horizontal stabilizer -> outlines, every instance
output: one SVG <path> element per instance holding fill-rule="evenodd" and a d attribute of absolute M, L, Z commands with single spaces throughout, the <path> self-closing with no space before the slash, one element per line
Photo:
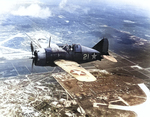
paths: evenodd
<path fill-rule="evenodd" d="M 117 62 L 117 61 L 113 56 L 107 55 L 103 55 L 104 58 L 108 60 L 113 62 Z"/>

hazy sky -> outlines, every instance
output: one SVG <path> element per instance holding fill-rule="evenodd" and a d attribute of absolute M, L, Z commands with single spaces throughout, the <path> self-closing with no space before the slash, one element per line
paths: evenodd
<path fill-rule="evenodd" d="M 110 2 L 111 3 L 118 3 L 129 4 L 142 6 L 146 6 L 146 7 L 150 6 L 150 0 L 105 0 L 106 1 Z M 39 2 L 37 1 L 46 2 L 51 2 L 56 1 L 54 2 L 68 1 L 70 2 L 74 0 L 0 0 L 0 3 L 6 3 L 6 1 L 9 5 L 10 4 L 14 2 L 18 3 L 19 2 Z M 96 1 L 103 2 L 104 0 L 83 0 L 81 1 L 86 1 L 91 2 Z M 82 0 L 75 0 L 79 2 Z"/>
<path fill-rule="evenodd" d="M 111 3 L 118 3 L 129 4 L 143 6 L 148 6 L 146 7 L 150 6 L 150 0 L 105 0 L 106 1 L 110 2 Z M 39 2 L 37 1 L 46 2 L 51 2 L 56 1 L 54 2 L 68 1 L 70 2 L 74 0 L 0 0 L 0 3 L 6 3 L 6 1 L 9 5 L 10 4 L 14 2 L 18 3 L 19 2 Z M 104 0 L 83 0 L 81 1 L 86 1 L 91 2 L 96 1 L 103 2 Z M 82 0 L 75 0 L 79 2 Z"/>
<path fill-rule="evenodd" d="M 139 6 L 144 7 L 149 7 L 150 5 L 150 0 L 106 0 L 108 1 L 118 3 L 127 4 Z M 100 1 L 101 0 L 99 0 L 99 1 Z"/>
<path fill-rule="evenodd" d="M 65 4 L 69 2 L 69 3 L 76 2 L 80 2 L 84 3 L 84 2 L 88 3 L 89 1 L 89 3 L 93 2 L 97 1 L 95 2 L 99 2 L 103 3 L 104 2 L 109 4 L 124 5 L 131 5 L 136 6 L 143 9 L 150 11 L 150 0 L 104 0 L 106 1 L 102 0 L 74 0 L 76 1 L 70 0 L 0 0 L 0 14 L 2 13 L 9 12 L 14 5 L 20 3 L 25 3 L 23 2 L 28 3 L 26 2 L 33 3 L 38 3 L 40 2 L 45 3 L 49 2 L 47 3 L 52 3 L 54 2 L 58 4 L 59 5 L 61 3 L 65 3 Z"/>

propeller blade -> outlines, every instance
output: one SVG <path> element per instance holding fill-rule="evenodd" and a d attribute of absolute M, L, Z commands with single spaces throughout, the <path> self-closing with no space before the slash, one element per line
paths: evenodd
<path fill-rule="evenodd" d="M 108 60 L 113 62 L 117 62 L 117 61 L 113 56 L 107 55 L 103 55 L 104 58 Z"/>
<path fill-rule="evenodd" d="M 51 38 L 50 36 L 49 41 L 49 47 L 50 49 Z"/>
<path fill-rule="evenodd" d="M 32 55 L 34 54 L 34 48 L 32 42 L 32 40 L 30 44 Z"/>
<path fill-rule="evenodd" d="M 33 57 L 32 64 L 32 71 L 33 69 L 34 63 L 35 61 Z"/>

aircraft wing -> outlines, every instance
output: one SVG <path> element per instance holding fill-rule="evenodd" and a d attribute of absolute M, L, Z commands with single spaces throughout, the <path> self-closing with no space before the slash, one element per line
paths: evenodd
<path fill-rule="evenodd" d="M 76 78 L 77 80 L 81 81 L 90 82 L 98 80 L 89 72 L 82 67 L 77 63 L 72 61 L 64 60 L 58 60 L 54 61 L 54 63 L 70 74 L 72 76 Z"/>

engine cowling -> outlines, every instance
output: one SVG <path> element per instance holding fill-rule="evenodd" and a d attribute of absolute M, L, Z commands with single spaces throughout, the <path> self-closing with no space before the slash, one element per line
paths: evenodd
<path fill-rule="evenodd" d="M 46 64 L 46 54 L 45 49 L 38 49 L 40 50 L 35 50 L 34 54 L 35 58 L 35 60 L 34 64 L 37 66 L 45 66 Z"/>

